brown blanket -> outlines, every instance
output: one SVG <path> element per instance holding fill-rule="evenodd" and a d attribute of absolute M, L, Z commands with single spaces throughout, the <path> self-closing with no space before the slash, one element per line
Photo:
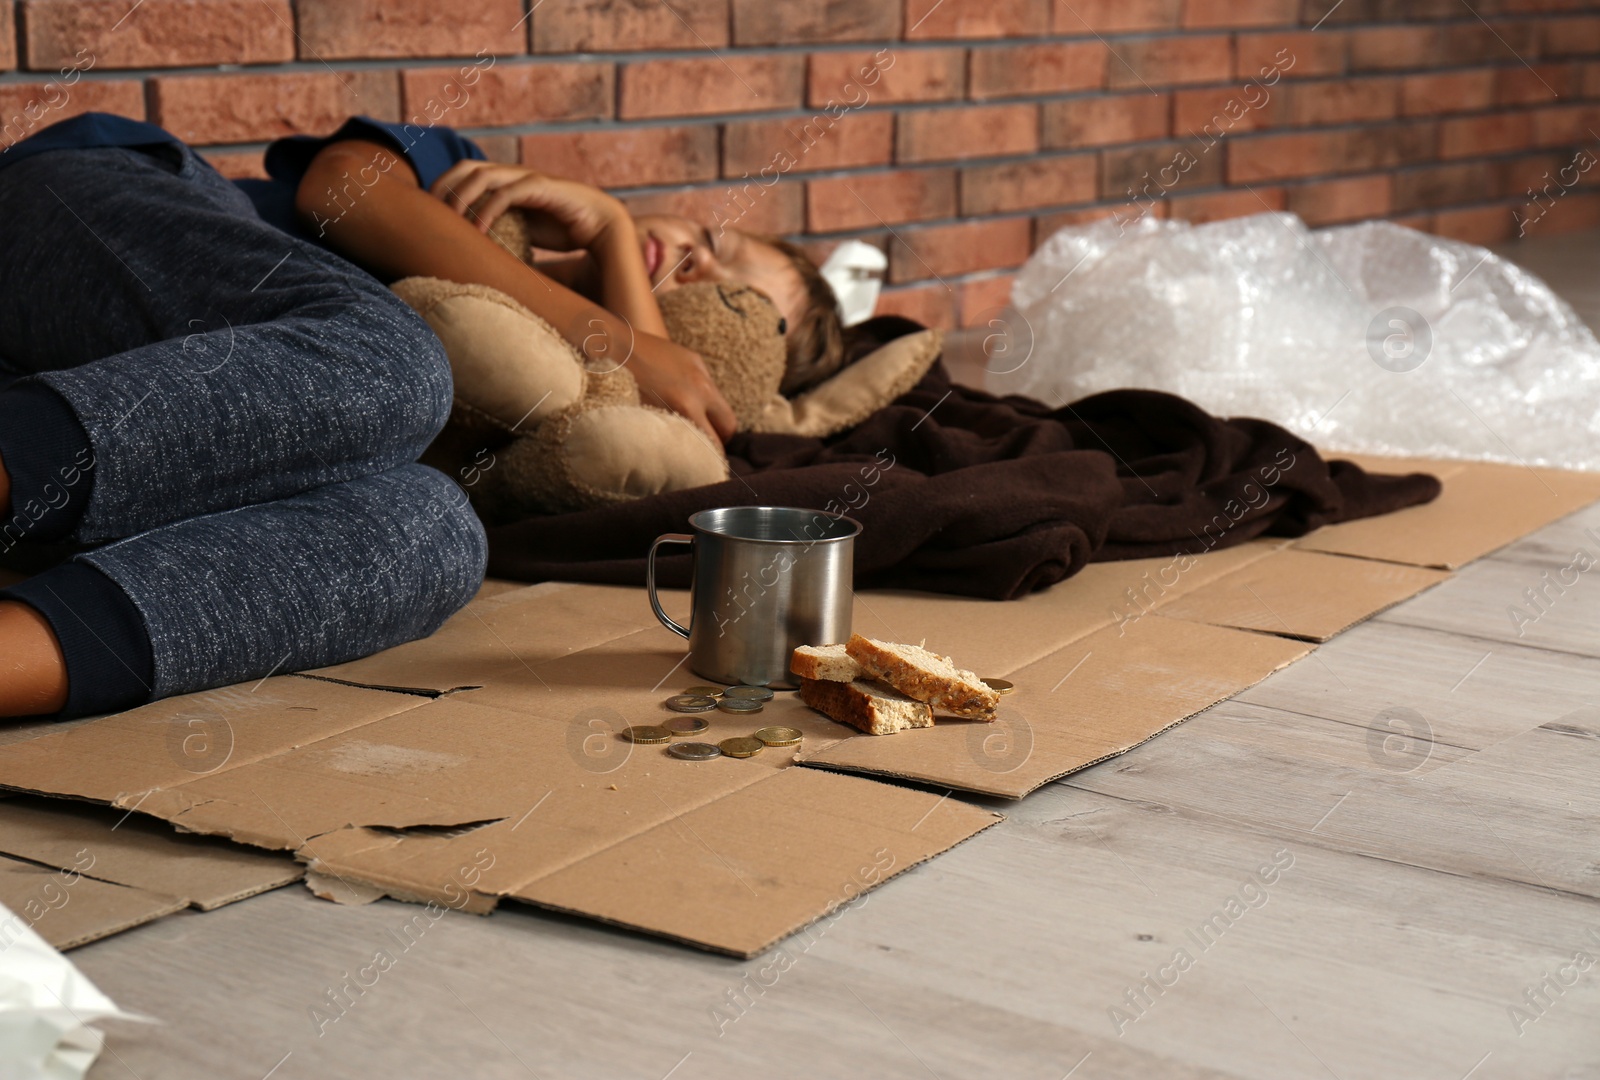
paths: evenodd
<path fill-rule="evenodd" d="M 790 436 L 739 434 L 726 446 L 735 477 L 727 482 L 593 510 L 526 520 L 490 528 L 490 574 L 532 581 L 555 579 L 638 585 L 644 582 L 646 550 L 658 533 L 686 531 L 688 515 L 702 509 L 747 503 L 844 511 L 864 525 L 855 552 L 856 585 L 901 587 L 1000 599 L 1017 598 L 1073 575 L 1088 561 L 1202 552 L 1264 535 L 1296 536 L 1329 523 L 1384 513 L 1433 499 L 1441 488 L 1434 477 L 1370 475 L 1348 461 L 1325 462 L 1308 443 L 1272 423 L 1248 419 L 1219 420 L 1181 398 L 1153 391 L 1123 390 L 1099 394 L 1058 409 L 1018 396 L 1002 398 L 951 383 L 939 364 L 919 385 L 852 431 L 824 440 Z M 690 577 L 687 553 L 659 558 L 663 585 L 686 586 Z"/>

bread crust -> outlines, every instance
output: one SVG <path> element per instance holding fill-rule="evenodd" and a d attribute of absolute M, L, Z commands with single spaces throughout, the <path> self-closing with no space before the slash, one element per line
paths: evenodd
<path fill-rule="evenodd" d="M 798 696 L 808 705 L 835 720 L 872 735 L 886 735 L 910 728 L 930 727 L 934 724 L 930 706 L 901 695 L 892 688 L 872 680 L 860 679 L 847 682 L 802 678 Z"/>
<path fill-rule="evenodd" d="M 917 646 L 882 642 L 853 634 L 846 646 L 847 653 L 872 677 L 886 683 L 906 696 L 929 704 L 934 710 L 966 718 L 994 721 L 1000 695 L 985 684 L 972 672 L 957 668 L 951 660 Z"/>

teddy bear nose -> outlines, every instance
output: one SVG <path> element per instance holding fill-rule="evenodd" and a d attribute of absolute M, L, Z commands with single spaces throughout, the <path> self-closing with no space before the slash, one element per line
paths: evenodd
<path fill-rule="evenodd" d="M 777 331 L 781 336 L 787 333 L 787 321 L 785 317 L 780 317 L 777 327 Z"/>

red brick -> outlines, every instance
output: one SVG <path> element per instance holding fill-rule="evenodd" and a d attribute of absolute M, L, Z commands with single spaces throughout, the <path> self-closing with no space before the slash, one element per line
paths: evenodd
<path fill-rule="evenodd" d="M 1600 17 L 1586 16 L 1584 17 L 1543 20 L 1538 26 L 1542 32 L 1541 55 L 1545 57 L 1591 55 L 1600 51 Z"/>
<path fill-rule="evenodd" d="M 1531 145 L 1542 147 L 1573 145 L 1594 142 L 1596 137 L 1590 131 L 1600 126 L 1600 105 L 1561 105 L 1537 109 L 1530 113 L 1504 114 L 1519 117 L 1532 128 Z"/>
<path fill-rule="evenodd" d="M 889 281 L 897 283 L 933 277 L 944 278 L 985 270 L 1014 268 L 1024 262 L 1030 252 L 1031 224 L 1027 218 L 1010 218 L 898 230 L 890 249 Z"/>
<path fill-rule="evenodd" d="M 185 140 L 198 144 L 263 141 L 294 134 L 332 132 L 354 112 L 379 116 L 396 111 L 395 104 L 382 101 L 384 81 L 393 97 L 393 72 L 316 72 L 284 74 L 201 76 L 161 76 L 150 80 L 151 120 Z"/>
<path fill-rule="evenodd" d="M 1237 35 L 1235 45 L 1235 76 L 1241 79 L 1258 79 L 1270 85 L 1273 68 L 1277 69 L 1280 78 L 1291 79 L 1344 74 L 1347 44 L 1343 31 L 1323 29 L 1318 31 L 1246 34 Z"/>
<path fill-rule="evenodd" d="M 1204 28 L 1292 26 L 1298 22 L 1299 0 L 1183 0 L 1182 25 L 1186 28 Z"/>
<path fill-rule="evenodd" d="M 1288 196 L 1288 208 L 1312 226 L 1382 217 L 1390 212 L 1392 205 L 1392 177 L 1384 174 L 1306 184 L 1292 189 Z"/>
<path fill-rule="evenodd" d="M 70 86 L 54 79 L 36 83 L 0 83 L 0 149 L 6 148 L 56 122 L 90 111 L 107 112 L 145 120 L 144 94 L 140 83 L 133 80 L 101 81 L 79 80 Z"/>
<path fill-rule="evenodd" d="M 798 108 L 801 104 L 804 78 L 804 57 L 796 53 L 764 56 L 732 55 L 725 58 L 700 58 L 640 61 L 623 65 L 620 83 L 619 117 L 626 119 L 703 115 Z"/>
<path fill-rule="evenodd" d="M 1425 233 L 1433 233 L 1435 215 L 1427 213 L 1418 213 L 1414 214 L 1400 215 L 1389 218 L 1390 223 Z"/>
<path fill-rule="evenodd" d="M 731 0 L 734 43 L 741 46 L 894 39 L 900 38 L 901 16 L 900 5 L 889 0 L 780 0 Z"/>
<path fill-rule="evenodd" d="M 887 112 L 846 113 L 836 120 L 824 111 L 810 117 L 734 122 L 725 126 L 723 153 L 723 171 L 726 176 L 757 174 L 764 168 L 797 173 L 888 164 L 892 157 L 894 116 Z"/>
<path fill-rule="evenodd" d="M 517 136 L 507 134 L 475 134 L 472 139 L 483 151 L 486 159 L 492 162 L 508 164 L 517 164 L 521 162 Z"/>
<path fill-rule="evenodd" d="M 1179 91 L 1174 94 L 1172 133 L 1178 136 L 1191 135 L 1208 139 L 1278 126 L 1282 123 L 1287 92 L 1283 86 L 1263 87 L 1257 83 L 1241 86 Z"/>
<path fill-rule="evenodd" d="M 1284 210 L 1287 204 L 1283 188 L 1271 187 L 1240 191 L 1232 190 L 1188 195 L 1178 194 L 1171 197 L 1170 217 L 1177 220 L 1186 220 L 1195 224 Z"/>
<path fill-rule="evenodd" d="M 298 0 L 297 9 L 301 59 L 310 61 L 363 57 L 504 56 L 525 53 L 526 33 L 522 0 L 476 0 L 468 4 L 441 4 L 434 0 Z"/>
<path fill-rule="evenodd" d="M 1382 128 L 1261 135 L 1228 143 L 1227 182 L 1238 184 L 1330 174 L 1391 169 L 1399 165 L 1413 164 L 1432 155 L 1437 135 L 1431 124 L 1410 124 Z"/>
<path fill-rule="evenodd" d="M 1053 8 L 1053 29 L 1055 33 L 1071 35 L 1103 34 L 1170 29 L 1178 27 L 1181 0 L 1073 0 L 1070 4 L 1062 0 Z"/>
<path fill-rule="evenodd" d="M 83 56 L 91 58 L 96 69 L 280 62 L 294 59 L 293 13 L 287 0 L 149 0 L 131 7 L 122 0 L 28 0 L 22 5 L 27 34 L 26 49 L 29 68 L 52 69 L 70 65 Z M 10 37 L 10 19 L 5 20 L 5 36 Z"/>
<path fill-rule="evenodd" d="M 800 232 L 803 227 L 803 206 L 802 185 L 797 183 L 781 183 L 765 188 L 753 181 L 740 181 L 733 184 L 643 195 L 622 195 L 621 199 L 631 214 L 664 213 L 681 215 L 711 227 L 723 224 L 753 233 L 775 235 Z"/>
<path fill-rule="evenodd" d="M 956 284 L 960 326 L 966 327 L 998 321 L 1011 314 L 1006 311 L 1010 306 L 1010 292 L 1015 279 L 1015 273 L 999 273 L 965 280 Z M 1005 330 L 1002 325 L 993 327 L 997 330 Z"/>
<path fill-rule="evenodd" d="M 1226 34 L 1161 38 L 1145 38 L 1119 42 L 1115 46 L 1116 58 L 1107 65 L 1107 86 L 1113 90 L 1226 81 L 1231 78 L 1233 65 L 1231 40 Z"/>
<path fill-rule="evenodd" d="M 1498 68 L 1494 101 L 1501 105 L 1527 105 L 1550 104 L 1563 98 L 1584 94 L 1582 67 L 1574 64 L 1539 64 L 1530 69 L 1521 65 Z"/>
<path fill-rule="evenodd" d="M 1401 212 L 1481 201 L 1498 194 L 1504 185 L 1495 166 L 1482 161 L 1428 166 L 1400 171 L 1394 176 L 1393 209 Z"/>
<path fill-rule="evenodd" d="M 811 54 L 809 69 L 809 101 L 814 108 L 832 101 L 859 107 L 868 103 L 875 104 L 952 100 L 963 97 L 966 65 L 964 49 L 880 50 L 878 54 L 867 52 L 824 52 Z"/>
<path fill-rule="evenodd" d="M 1575 178 L 1580 185 L 1595 182 L 1600 176 L 1585 176 L 1594 172 L 1592 164 L 1582 172 L 1583 166 L 1591 159 L 1579 159 L 1576 154 L 1549 152 L 1543 152 L 1495 162 L 1473 163 L 1494 172 L 1498 179 L 1498 185 L 1486 185 L 1476 198 L 1461 198 L 1453 201 L 1464 202 L 1477 201 L 1500 194 L 1507 194 L 1518 200 L 1532 200 L 1535 192 L 1555 191 L 1564 182 L 1570 183 Z"/>
<path fill-rule="evenodd" d="M 1098 89 L 1104 83 L 1108 52 L 1099 42 L 1089 41 L 972 49 L 970 64 L 970 96 L 976 100 Z"/>
<path fill-rule="evenodd" d="M 1403 79 L 1401 98 L 1403 114 L 1408 116 L 1473 111 L 1489 108 L 1493 104 L 1495 95 L 1496 73 L 1494 69 L 1408 76 Z"/>
<path fill-rule="evenodd" d="M 1440 66 L 1445 46 L 1445 38 L 1440 28 L 1429 26 L 1352 30 L 1349 40 L 1349 69 L 1354 72 L 1399 70 Z"/>
<path fill-rule="evenodd" d="M 11 0 L 0 0 L 0 71 L 16 68 L 17 56 L 16 58 L 13 6 Z"/>
<path fill-rule="evenodd" d="M 497 62 L 491 67 L 476 67 L 471 64 L 407 68 L 402 71 L 402 103 L 408 120 L 464 126 L 500 126 L 539 121 L 609 118 L 613 111 L 613 73 L 611 64 L 588 62 L 562 63 Z"/>
<path fill-rule="evenodd" d="M 963 216 L 984 215 L 1059 206 L 1094 201 L 1097 191 L 1098 164 L 1094 153 L 1048 157 L 963 169 L 961 179 L 961 212 Z"/>
<path fill-rule="evenodd" d="M 921 169 L 813 180 L 806 183 L 807 227 L 812 232 L 858 230 L 915 221 L 952 217 L 956 215 L 956 182 L 954 169 Z"/>
<path fill-rule="evenodd" d="M 229 179 L 266 179 L 268 175 L 264 167 L 263 154 L 258 151 L 253 152 L 212 152 L 203 154 L 204 159 L 223 176 Z"/>
<path fill-rule="evenodd" d="M 1049 32 L 1052 0 L 905 0 L 905 35 L 908 40 L 1001 38 L 1041 35 Z"/>
<path fill-rule="evenodd" d="M 540 171 L 581 180 L 604 188 L 680 184 L 717 179 L 719 174 L 717 130 L 713 125 L 692 126 L 663 126 L 523 135 L 520 140 L 520 161 Z"/>
<path fill-rule="evenodd" d="M 1152 95 L 1140 93 L 1084 98 L 1068 101 L 1045 103 L 1043 115 L 1043 144 L 1049 148 L 1067 149 L 1162 139 L 1170 134 L 1171 95 Z"/>
<path fill-rule="evenodd" d="M 1128 199 L 1142 206 L 1163 198 L 1174 191 L 1221 186 L 1223 179 L 1223 158 L 1221 150 L 1210 150 L 1190 144 L 1168 143 L 1163 145 L 1104 151 L 1101 162 L 1101 197 L 1108 200 Z"/>
<path fill-rule="evenodd" d="M 727 46 L 729 29 L 728 0 L 672 0 L 670 6 L 657 0 L 643 4 L 635 0 L 563 0 L 539 5 L 531 20 L 534 53 L 604 52 L 649 49 L 697 49 Z"/>
<path fill-rule="evenodd" d="M 1393 78 L 1365 78 L 1351 80 L 1298 84 L 1288 90 L 1290 123 L 1297 126 L 1331 125 L 1392 119 L 1398 114 L 1400 81 Z"/>
<path fill-rule="evenodd" d="M 1440 123 L 1439 158 L 1444 159 L 1490 155 L 1528 148 L 1532 143 L 1532 128 L 1526 117 L 1516 113 L 1504 113 L 1476 117 L 1447 119 Z"/>
<path fill-rule="evenodd" d="M 1038 148 L 1038 107 L 1033 105 L 1005 105 L 1001 106 L 972 106 L 955 109 L 907 110 L 899 114 L 896 135 L 896 161 L 917 162 L 1034 153 Z"/>
<path fill-rule="evenodd" d="M 1441 236 L 1481 245 L 1492 245 L 1512 239 L 1517 235 L 1517 224 L 1511 212 L 1505 205 L 1441 211 L 1433 216 L 1432 231 Z"/>
<path fill-rule="evenodd" d="M 875 315 L 896 315 L 911 319 L 927 327 L 952 330 L 956 325 L 954 296 L 950 288 L 940 283 L 888 290 L 880 294 L 875 311 Z"/>
<path fill-rule="evenodd" d="M 1600 96 L 1600 63 L 1591 63 L 1584 65 L 1582 80 L 1582 94 L 1586 97 L 1595 97 Z"/>
<path fill-rule="evenodd" d="M 1585 193 L 1570 193 L 1557 201 L 1543 216 L 1528 222 L 1525 229 L 1526 235 L 1546 235 L 1592 229 L 1600 226 L 1600 195 Z"/>

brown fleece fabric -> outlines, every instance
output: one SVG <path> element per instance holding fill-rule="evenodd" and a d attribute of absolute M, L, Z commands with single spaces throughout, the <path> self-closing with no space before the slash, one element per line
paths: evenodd
<path fill-rule="evenodd" d="M 646 551 L 657 534 L 685 531 L 688 515 L 706 508 L 759 503 L 843 511 L 864 524 L 855 551 L 856 585 L 910 588 L 998 599 L 1014 599 L 1073 575 L 1088 561 L 1157 556 L 1231 546 L 1260 535 L 1297 536 L 1325 524 L 1383 513 L 1432 500 L 1441 488 L 1431 475 L 1370 475 L 1348 461 L 1325 462 L 1304 440 L 1265 420 L 1215 418 L 1183 399 L 1154 391 L 1124 390 L 1098 394 L 1058 409 L 1022 397 L 1001 398 L 952 384 L 938 363 L 915 387 L 856 427 L 829 439 L 741 432 L 726 447 L 734 476 L 728 481 L 578 512 L 534 518 L 490 528 L 490 574 L 530 581 L 557 579 L 637 585 L 644 582 Z M 691 562 L 687 553 L 658 559 L 663 585 L 687 586 Z"/>

